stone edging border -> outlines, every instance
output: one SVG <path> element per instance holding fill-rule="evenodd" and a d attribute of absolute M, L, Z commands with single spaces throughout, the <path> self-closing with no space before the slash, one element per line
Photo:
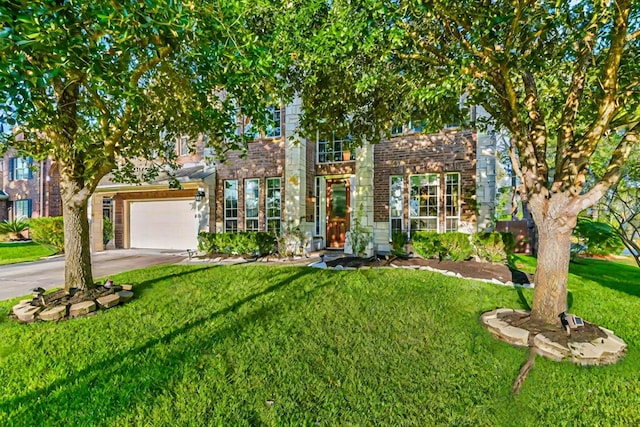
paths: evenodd
<path fill-rule="evenodd" d="M 510 325 L 505 321 L 500 319 L 499 315 L 507 313 L 517 313 L 527 315 L 527 311 L 502 308 L 483 313 L 480 320 L 490 333 L 500 340 L 519 347 L 530 347 L 539 355 L 557 361 L 568 360 L 579 365 L 602 365 L 615 363 L 626 355 L 627 344 L 610 330 L 599 327 L 607 336 L 606 338 L 598 338 L 590 342 L 578 343 L 569 343 L 567 347 L 551 340 L 541 334 L 531 337 L 528 330 Z"/>
<path fill-rule="evenodd" d="M 72 304 L 61 304 L 50 307 L 34 306 L 32 303 L 33 299 L 28 299 L 22 300 L 12 308 L 12 313 L 21 323 L 31 323 L 39 320 L 46 321 L 58 321 L 67 318 L 75 318 L 87 316 L 93 313 L 99 308 L 105 310 L 130 301 L 134 296 L 132 289 L 132 285 L 121 285 L 122 290 L 95 299 Z"/>

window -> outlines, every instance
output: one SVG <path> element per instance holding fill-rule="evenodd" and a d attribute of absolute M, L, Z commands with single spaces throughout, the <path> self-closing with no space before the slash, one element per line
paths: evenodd
<path fill-rule="evenodd" d="M 280 107 L 273 106 L 268 108 L 267 118 L 266 123 L 267 123 L 266 132 L 266 137 L 272 137 L 276 138 L 281 136 L 281 111 Z"/>
<path fill-rule="evenodd" d="M 238 232 L 238 180 L 226 180 L 224 183 L 224 232 Z"/>
<path fill-rule="evenodd" d="M 400 135 L 403 134 L 403 125 L 401 124 L 393 124 L 391 128 L 391 135 L 394 136 Z"/>
<path fill-rule="evenodd" d="M 266 204 L 266 222 L 267 226 L 266 228 L 267 232 L 272 232 L 279 236 L 281 229 L 281 182 L 280 178 L 268 178 L 266 182 L 267 183 Z"/>
<path fill-rule="evenodd" d="M 31 179 L 33 176 L 32 171 L 30 167 L 33 162 L 32 157 L 18 157 L 14 158 L 9 158 L 9 180 L 24 180 Z"/>
<path fill-rule="evenodd" d="M 352 160 L 354 157 L 354 152 L 351 146 L 351 137 L 336 137 L 335 132 L 332 132 L 330 139 L 324 138 L 318 140 L 317 153 L 318 151 L 318 163 L 330 163 L 348 161 Z"/>
<path fill-rule="evenodd" d="M 32 199 L 24 199 L 22 200 L 16 200 L 13 202 L 14 206 L 14 219 L 25 218 L 30 218 L 32 214 Z"/>
<path fill-rule="evenodd" d="M 249 179 L 244 182 L 245 190 L 245 231 L 258 231 L 259 221 L 258 222 L 259 214 L 259 179 Z"/>
<path fill-rule="evenodd" d="M 439 231 L 438 216 L 439 174 L 428 174 L 426 175 L 416 175 L 410 177 L 410 231 Z"/>
<path fill-rule="evenodd" d="M 258 138 L 259 134 L 258 131 L 254 127 L 250 116 L 242 115 L 241 118 L 242 132 L 245 137 L 252 140 Z"/>
<path fill-rule="evenodd" d="M 460 216 L 460 173 L 446 173 L 445 178 L 445 231 L 458 231 Z"/>
<path fill-rule="evenodd" d="M 189 141 L 187 136 L 182 136 L 180 140 L 180 153 L 179 151 L 180 156 L 186 156 L 190 154 L 190 146 Z"/>
<path fill-rule="evenodd" d="M 409 125 L 410 132 L 416 133 L 420 133 L 423 129 L 426 124 L 426 120 L 417 119 L 416 120 L 412 120 Z"/>
<path fill-rule="evenodd" d="M 112 217 L 113 207 L 113 199 L 109 197 L 104 197 L 102 202 L 103 206 L 102 208 L 103 212 L 103 218 L 108 218 L 106 219 L 112 220 L 113 216 Z"/>
<path fill-rule="evenodd" d="M 315 180 L 315 235 L 317 236 L 321 235 L 321 228 L 320 224 L 321 210 L 320 200 L 321 184 L 321 177 L 316 177 Z"/>
<path fill-rule="evenodd" d="M 390 176 L 390 196 L 389 203 L 390 225 L 390 240 L 394 231 L 403 231 L 403 212 L 404 208 L 403 203 L 403 176 Z"/>

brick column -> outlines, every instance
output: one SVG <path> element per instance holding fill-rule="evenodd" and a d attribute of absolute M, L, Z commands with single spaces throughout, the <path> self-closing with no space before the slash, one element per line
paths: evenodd
<path fill-rule="evenodd" d="M 374 218 L 374 146 L 365 141 L 356 151 L 355 182 L 355 192 L 353 202 L 351 208 L 351 225 L 355 223 L 357 217 L 362 225 L 370 234 L 372 241 L 375 241 Z M 366 256 L 371 256 L 373 247 L 367 249 Z"/>

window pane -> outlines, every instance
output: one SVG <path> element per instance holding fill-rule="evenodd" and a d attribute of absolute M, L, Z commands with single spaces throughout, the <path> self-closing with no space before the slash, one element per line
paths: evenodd
<path fill-rule="evenodd" d="M 237 232 L 237 222 L 238 184 L 237 180 L 228 180 L 224 182 L 224 202 L 225 210 L 224 214 L 225 220 L 225 231 L 232 232 Z"/>
<path fill-rule="evenodd" d="M 259 180 L 255 179 L 245 180 L 245 218 L 257 218 L 259 214 Z"/>

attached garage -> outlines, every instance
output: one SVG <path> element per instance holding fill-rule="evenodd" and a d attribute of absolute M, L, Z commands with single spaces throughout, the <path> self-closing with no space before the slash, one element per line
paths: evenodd
<path fill-rule="evenodd" d="M 193 250 L 197 249 L 197 240 L 198 222 L 196 212 L 196 203 L 192 197 L 188 199 L 174 200 L 135 201 L 129 201 L 129 228 L 130 248 L 172 249 L 183 250 L 189 249 Z"/>

